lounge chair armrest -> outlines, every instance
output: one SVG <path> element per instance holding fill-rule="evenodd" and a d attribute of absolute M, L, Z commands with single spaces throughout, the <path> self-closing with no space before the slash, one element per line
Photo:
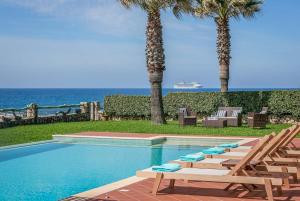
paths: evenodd
<path fill-rule="evenodd" d="M 197 112 L 191 112 L 191 116 L 197 116 Z"/>

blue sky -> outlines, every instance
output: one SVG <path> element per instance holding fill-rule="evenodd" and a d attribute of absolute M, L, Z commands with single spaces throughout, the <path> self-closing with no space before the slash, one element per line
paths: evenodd
<path fill-rule="evenodd" d="M 138 9 L 126 10 L 115 0 L 0 0 L 0 87 L 7 88 L 30 87 L 52 87 L 91 88 L 114 87 L 136 87 L 140 88 L 149 86 L 145 64 L 145 31 L 146 15 Z M 239 88 L 300 87 L 300 63 L 298 58 L 300 50 L 300 14 L 299 9 L 300 1 L 294 0 L 277 1 L 271 0 L 266 0 L 262 12 L 254 19 L 250 20 L 231 21 L 232 39 L 232 58 L 230 87 Z M 197 81 L 210 88 L 219 87 L 219 74 L 215 43 L 216 39 L 215 25 L 211 19 L 203 20 L 185 16 L 179 21 L 169 12 L 162 12 L 162 19 L 164 30 L 164 38 L 167 70 L 165 74 L 164 87 L 171 87 L 174 83 L 182 81 Z"/>

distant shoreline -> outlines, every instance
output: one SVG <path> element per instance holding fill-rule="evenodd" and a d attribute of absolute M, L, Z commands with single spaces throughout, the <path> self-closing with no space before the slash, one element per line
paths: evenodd
<path fill-rule="evenodd" d="M 40 89 L 47 90 L 56 89 L 54 90 L 65 89 L 103 89 L 150 89 L 149 87 L 141 88 L 128 87 L 126 88 L 120 87 L 116 87 L 92 88 L 71 88 L 65 87 L 67 88 L 47 88 L 49 87 L 41 88 L 1 88 L 0 86 L 0 90 L 8 90 L 13 89 L 11 90 L 18 89 L 18 90 L 21 89 L 27 90 L 27 89 L 31 90 L 35 90 L 35 89 L 39 90 Z M 239 90 L 300 90 L 300 87 L 284 87 L 282 88 L 278 87 L 274 87 L 260 88 L 262 87 L 254 88 L 248 88 L 241 87 L 237 88 L 231 88 L 230 91 Z M 203 87 L 204 88 L 199 88 L 200 91 L 202 89 L 207 90 L 217 90 L 221 88 L 217 88 Z M 163 89 L 174 89 L 176 88 L 170 87 L 163 87 Z M 186 90 L 190 90 L 188 89 L 183 89 Z M 195 89 L 190 89 L 193 90 Z"/>

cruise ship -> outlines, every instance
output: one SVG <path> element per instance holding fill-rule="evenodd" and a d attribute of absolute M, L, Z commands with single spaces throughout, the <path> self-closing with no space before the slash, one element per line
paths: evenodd
<path fill-rule="evenodd" d="M 176 89 L 198 89 L 203 87 L 202 85 L 196 82 L 187 83 L 185 82 L 181 82 L 174 85 L 175 90 Z"/>

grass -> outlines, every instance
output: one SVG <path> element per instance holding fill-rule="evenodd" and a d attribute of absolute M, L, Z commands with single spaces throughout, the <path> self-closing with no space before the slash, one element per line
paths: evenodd
<path fill-rule="evenodd" d="M 33 125 L 13 127 L 13 128 L 0 129 L 0 146 L 3 146 L 16 144 L 33 142 L 52 139 L 52 134 L 65 134 L 76 133 L 86 131 L 101 131 L 120 132 L 143 133 L 169 134 L 192 135 L 203 135 L 226 136 L 263 136 L 272 132 L 279 132 L 281 129 L 289 127 L 285 124 L 273 125 L 269 124 L 266 129 L 252 129 L 245 126 L 237 128 L 230 127 L 221 129 L 215 128 L 206 128 L 199 125 L 196 127 L 179 127 L 177 122 L 170 122 L 166 125 L 158 126 L 151 125 L 150 121 L 127 121 L 109 121 L 87 122 L 79 122 L 61 123 L 38 125 Z"/>

